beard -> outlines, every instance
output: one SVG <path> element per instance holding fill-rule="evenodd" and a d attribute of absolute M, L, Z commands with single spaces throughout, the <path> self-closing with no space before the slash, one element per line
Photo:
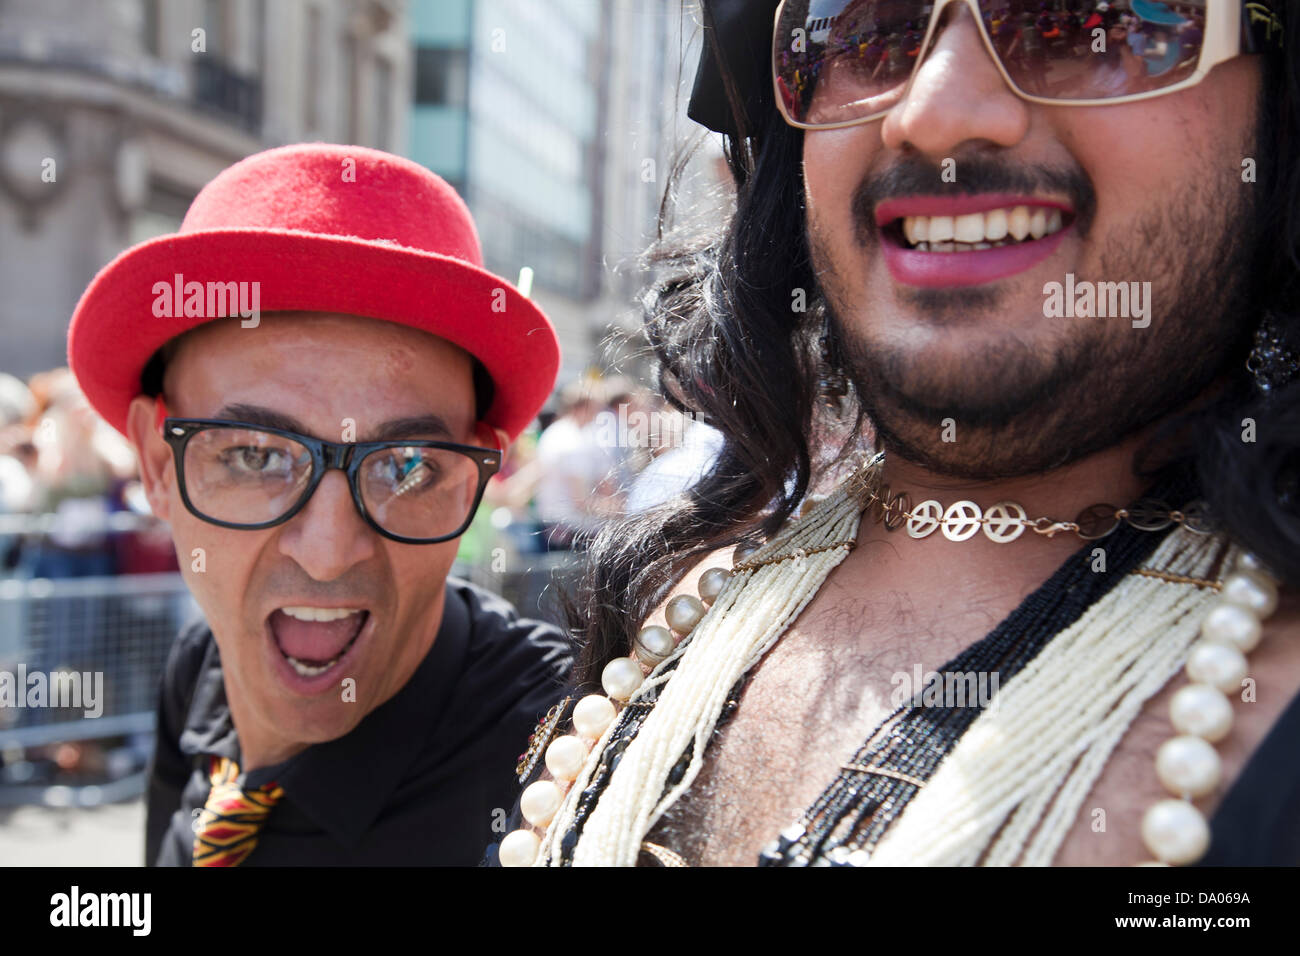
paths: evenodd
<path fill-rule="evenodd" d="M 967 350 L 959 362 L 935 361 L 916 349 L 873 338 L 864 309 L 847 300 L 826 235 L 810 222 L 809 249 L 821 284 L 833 347 L 882 448 L 935 473 L 970 480 L 997 480 L 1049 471 L 1103 450 L 1188 405 L 1222 375 L 1227 364 L 1243 356 L 1253 324 L 1252 269 L 1257 241 L 1256 185 L 1226 193 L 1208 188 L 1214 176 L 1189 176 L 1177 193 L 1143 217 L 1121 224 L 1122 237 L 1106 239 L 1098 270 L 1097 278 L 1150 278 L 1149 326 L 1132 329 L 1127 319 L 1093 317 L 1043 320 L 1071 323 L 1069 336 L 1054 338 L 1050 348 L 1011 331 Z M 1096 194 L 1081 170 L 1025 170 L 978 157 L 963 161 L 963 192 L 1031 192 L 1047 187 L 1069 194 L 1077 214 L 1074 226 L 1083 239 L 1092 231 Z M 933 194 L 938 168 L 908 158 L 884 175 L 864 180 L 853 203 L 857 253 L 878 252 L 879 236 L 870 212 L 881 198 L 924 191 Z M 935 328 L 959 321 L 975 310 L 996 310 L 1006 294 L 996 288 L 954 289 L 909 289 L 899 299 Z M 954 421 L 958 441 L 942 441 L 946 418 Z"/>

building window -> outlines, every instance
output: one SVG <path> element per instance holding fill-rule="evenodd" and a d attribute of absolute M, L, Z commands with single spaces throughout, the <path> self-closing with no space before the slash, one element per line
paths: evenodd
<path fill-rule="evenodd" d="M 468 52 L 462 49 L 419 47 L 415 55 L 415 101 L 417 105 L 437 105 L 464 108 L 467 102 Z"/>
<path fill-rule="evenodd" d="M 346 34 L 341 40 L 341 69 L 340 74 L 342 114 L 340 127 L 345 141 L 351 143 L 357 140 L 356 120 L 357 116 L 357 87 L 359 80 L 357 66 L 357 51 L 358 43 L 355 37 Z"/>
<path fill-rule="evenodd" d="M 205 32 L 206 52 L 220 54 L 224 56 L 229 56 L 229 48 L 227 32 L 228 28 L 228 20 L 227 11 L 222 0 L 204 0 L 202 11 L 203 27 Z"/>
<path fill-rule="evenodd" d="M 307 7 L 307 21 L 305 35 L 305 81 L 303 89 L 303 110 L 305 126 L 308 131 L 315 132 L 319 130 L 321 123 L 319 107 L 320 99 L 322 34 L 323 30 L 322 17 L 319 7 L 313 4 Z"/>
<path fill-rule="evenodd" d="M 161 0 L 142 0 L 142 39 L 145 52 L 152 57 L 161 59 L 163 55 L 162 47 Z"/>
<path fill-rule="evenodd" d="M 373 82 L 374 104 L 374 144 L 377 148 L 385 149 L 389 147 L 392 128 L 392 80 L 393 68 L 387 59 L 380 57 L 375 60 Z"/>

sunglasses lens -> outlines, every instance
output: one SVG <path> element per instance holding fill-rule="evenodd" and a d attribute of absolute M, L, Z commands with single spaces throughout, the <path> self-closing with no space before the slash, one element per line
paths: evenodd
<path fill-rule="evenodd" d="M 1026 3 L 1019 14 L 1002 1 L 981 2 L 983 18 L 994 47 L 1012 81 L 1025 94 L 1059 100 L 1103 100 L 1158 91 L 1187 79 L 1197 68 L 1204 37 L 1204 15 L 1187 4 L 1171 4 L 1149 0 L 1118 0 L 1112 3 Z"/>
<path fill-rule="evenodd" d="M 1155 92 L 1182 82 L 1193 74 L 1200 58 L 1205 32 L 1204 6 L 1151 0 L 1116 0 L 1110 3 L 1076 0 L 980 0 L 981 17 L 996 54 L 1014 84 L 1025 94 L 1056 100 L 1101 100 Z M 778 94 L 788 117 L 799 124 L 829 126 L 881 115 L 898 102 L 919 55 L 934 3 L 926 0 L 785 0 L 773 34 L 773 66 Z M 950 5 L 946 21 L 960 8 Z"/>
<path fill-rule="evenodd" d="M 931 3 L 909 0 L 790 0 L 783 7 L 774 31 L 773 59 L 777 88 L 788 116 L 796 122 L 817 126 L 849 122 L 885 112 L 898 100 L 919 54 Z"/>

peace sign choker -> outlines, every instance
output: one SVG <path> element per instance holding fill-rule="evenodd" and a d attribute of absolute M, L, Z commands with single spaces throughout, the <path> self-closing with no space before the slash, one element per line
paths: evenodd
<path fill-rule="evenodd" d="M 1083 540 L 1096 540 L 1106 537 L 1124 522 L 1138 530 L 1156 532 L 1178 524 L 1197 534 L 1210 534 L 1214 528 L 1204 502 L 1193 502 L 1179 510 L 1155 498 L 1142 498 L 1125 508 L 1100 502 L 1086 507 L 1070 522 L 1044 516 L 1031 519 L 1023 506 L 1012 500 L 1001 501 L 984 510 L 972 500 L 960 500 L 946 507 L 936 499 L 927 499 L 914 506 L 909 493 L 891 491 L 890 486 L 882 481 L 876 488 L 864 491 L 868 515 L 891 532 L 905 526 L 910 538 L 922 539 L 939 530 L 949 541 L 966 541 L 982 530 L 988 539 L 997 543 L 1008 543 L 1017 539 L 1028 529 L 1050 538 L 1061 532 L 1073 533 Z"/>

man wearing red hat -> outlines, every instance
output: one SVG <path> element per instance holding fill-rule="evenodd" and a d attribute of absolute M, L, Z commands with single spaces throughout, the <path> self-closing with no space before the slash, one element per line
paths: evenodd
<path fill-rule="evenodd" d="M 458 544 L 507 445 L 538 411 L 554 384 L 560 354 L 551 323 L 523 294 L 483 269 L 477 237 L 466 206 L 444 181 L 414 163 L 372 149 L 315 144 L 267 150 L 224 171 L 198 195 L 178 232 L 129 249 L 98 274 L 78 304 L 69 333 L 70 364 L 94 408 L 134 443 L 151 508 L 170 525 L 186 579 L 206 618 L 179 638 L 166 667 L 148 801 L 147 863 L 165 865 L 473 864 L 513 799 L 511 773 L 518 741 L 555 697 L 570 663 L 565 636 L 544 623 L 522 620 L 500 599 L 448 577 Z"/>

